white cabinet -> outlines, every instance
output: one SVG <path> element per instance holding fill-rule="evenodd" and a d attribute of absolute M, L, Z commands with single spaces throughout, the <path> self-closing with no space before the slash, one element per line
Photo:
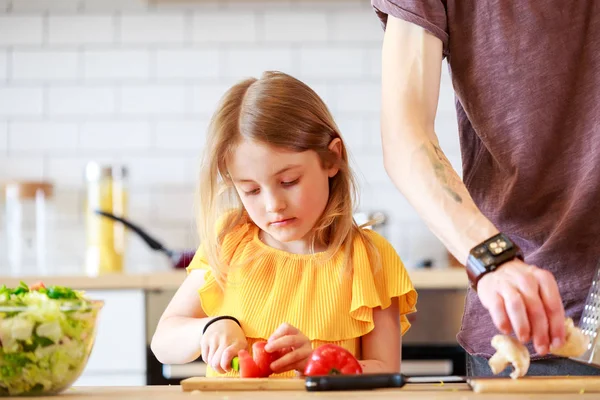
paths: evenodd
<path fill-rule="evenodd" d="M 73 386 L 146 386 L 146 377 L 145 373 L 117 373 L 113 374 L 105 373 L 104 374 L 91 372 L 92 373 L 85 372 L 74 384 Z"/>
<path fill-rule="evenodd" d="M 84 372 L 75 385 L 114 386 L 137 386 L 146 384 L 146 348 L 145 325 L 145 298 L 144 291 L 140 289 L 130 290 L 118 290 L 86 291 L 87 295 L 93 299 L 103 300 L 105 304 L 99 315 L 96 340 L 89 360 Z"/>

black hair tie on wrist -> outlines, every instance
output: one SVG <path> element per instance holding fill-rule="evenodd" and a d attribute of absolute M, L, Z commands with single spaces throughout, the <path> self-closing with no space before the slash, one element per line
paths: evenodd
<path fill-rule="evenodd" d="M 222 316 L 216 317 L 207 322 L 203 329 L 202 334 L 204 335 L 208 327 L 215 322 L 225 319 L 233 320 L 235 322 L 241 327 L 241 325 L 239 321 L 234 317 L 224 315 L 226 316 Z"/>

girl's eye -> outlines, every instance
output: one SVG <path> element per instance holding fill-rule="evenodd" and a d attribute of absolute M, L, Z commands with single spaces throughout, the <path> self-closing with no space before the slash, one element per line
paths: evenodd
<path fill-rule="evenodd" d="M 253 195 L 258 194 L 259 190 L 258 188 L 253 190 L 248 191 L 244 191 L 245 194 L 248 195 Z"/>
<path fill-rule="evenodd" d="M 285 186 L 292 186 L 298 183 L 299 182 L 299 178 L 297 179 L 296 179 L 292 181 L 289 181 L 285 182 L 287 181 L 282 182 L 282 185 Z"/>

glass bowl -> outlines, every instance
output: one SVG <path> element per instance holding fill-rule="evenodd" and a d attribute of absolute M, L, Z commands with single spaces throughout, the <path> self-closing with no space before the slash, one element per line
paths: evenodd
<path fill-rule="evenodd" d="M 36 303 L 22 306 L 0 305 L 0 397 L 13 396 L 38 396 L 58 394 L 71 386 L 79 377 L 85 368 L 95 340 L 98 315 L 104 305 L 104 301 L 92 300 L 57 300 L 45 298 Z"/>

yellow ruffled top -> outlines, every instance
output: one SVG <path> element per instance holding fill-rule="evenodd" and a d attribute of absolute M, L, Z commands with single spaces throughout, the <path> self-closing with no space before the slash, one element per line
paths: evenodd
<path fill-rule="evenodd" d="M 219 286 L 201 250 L 198 251 L 188 267 L 188 272 L 195 269 L 205 270 L 205 282 L 199 293 L 204 312 L 209 316 L 229 315 L 238 319 L 248 339 L 249 352 L 254 342 L 268 339 L 278 326 L 286 322 L 296 327 L 310 339 L 313 349 L 325 343 L 332 343 L 345 348 L 360 358 L 360 338 L 374 329 L 373 308 L 380 307 L 384 309 L 390 306 L 392 298 L 398 298 L 402 335 L 411 327 L 405 315 L 416 311 L 417 294 L 400 258 L 387 240 L 372 230 L 365 230 L 380 253 L 381 268 L 374 269 L 362 239 L 358 238 L 354 241 L 353 258 L 353 270 L 351 275 L 344 273 L 344 252 L 330 257 L 325 253 L 309 254 L 294 254 L 267 246 L 259 239 L 259 227 L 249 222 L 239 225 L 225 237 L 222 247 L 222 255 L 230 267 L 228 272 L 224 290 Z M 207 376 L 237 376 L 237 371 L 219 375 L 207 365 Z M 291 371 L 277 376 L 284 377 L 294 376 L 295 372 Z"/>

